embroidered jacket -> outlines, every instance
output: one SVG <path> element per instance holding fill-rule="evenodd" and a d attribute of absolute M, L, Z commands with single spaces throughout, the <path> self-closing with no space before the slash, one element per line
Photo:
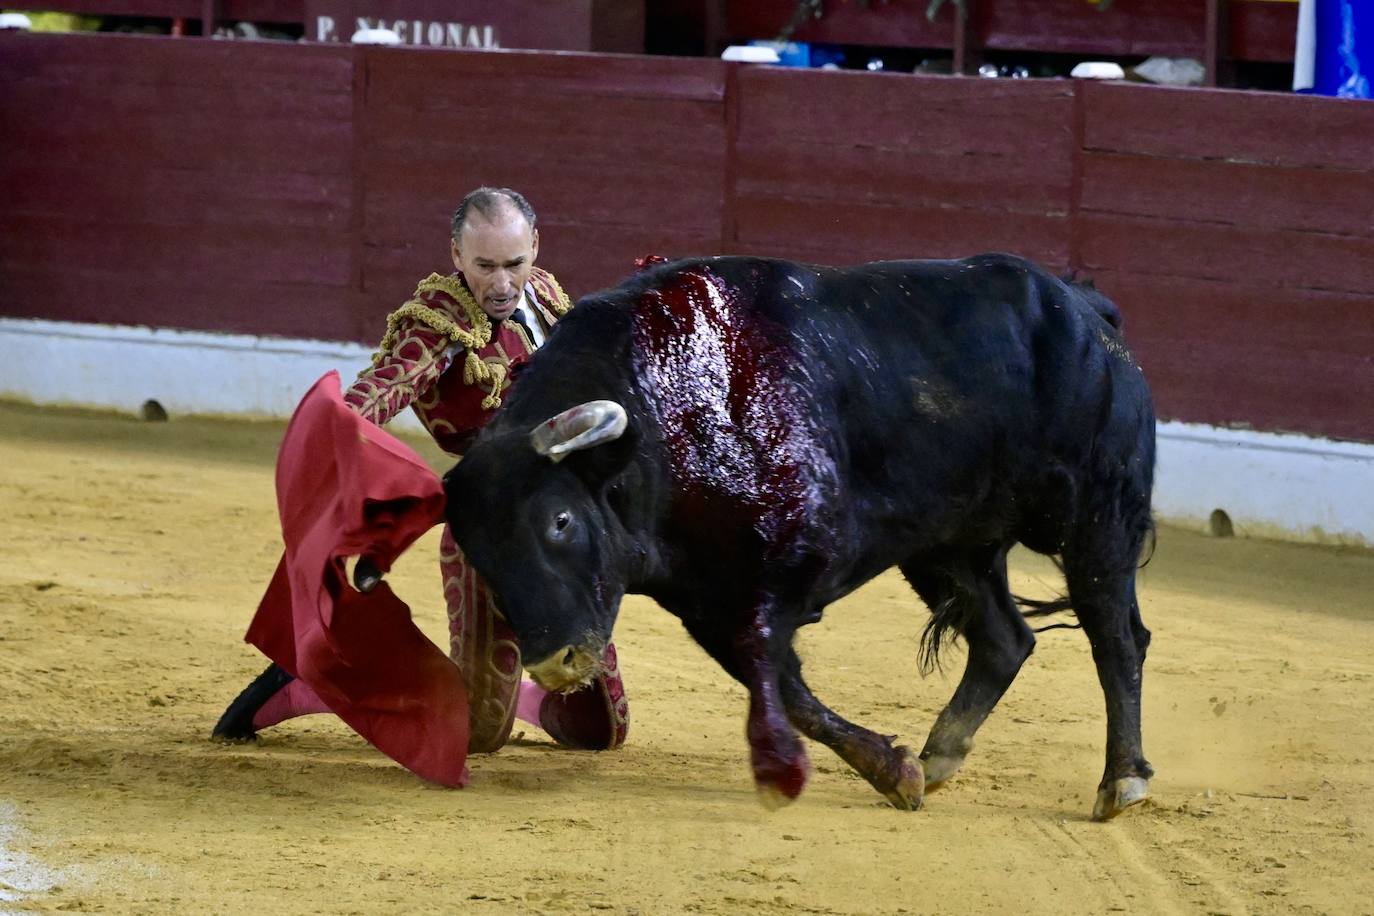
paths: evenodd
<path fill-rule="evenodd" d="M 439 446 L 451 454 L 460 456 L 492 415 L 509 383 L 510 368 L 528 360 L 536 346 L 514 321 L 501 321 L 495 328 L 467 288 L 460 272 L 447 276 L 432 274 L 420 283 L 413 297 L 388 317 L 386 331 L 369 368 L 363 370 L 344 396 L 344 401 L 366 419 L 381 426 L 410 405 Z M 550 328 L 572 305 L 551 273 L 534 267 L 526 293 L 526 301 Z"/>

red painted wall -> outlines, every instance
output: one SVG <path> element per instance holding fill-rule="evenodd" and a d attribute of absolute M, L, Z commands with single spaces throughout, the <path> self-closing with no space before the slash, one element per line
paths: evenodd
<path fill-rule="evenodd" d="M 375 341 L 385 316 L 427 271 L 447 268 L 447 218 L 461 193 L 481 183 L 514 185 L 540 210 L 541 259 L 576 296 L 618 281 L 638 254 L 760 253 L 835 263 L 1004 249 L 1090 275 L 1123 306 L 1129 337 L 1153 383 L 1162 417 L 1374 440 L 1374 120 L 1371 103 L 1277 95 L 1047 81 L 992 81 L 732 67 L 713 60 L 196 42 L 134 37 L 0 35 L 0 315 Z"/>

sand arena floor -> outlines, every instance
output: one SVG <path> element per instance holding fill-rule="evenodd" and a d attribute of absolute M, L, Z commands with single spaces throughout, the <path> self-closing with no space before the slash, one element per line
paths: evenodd
<path fill-rule="evenodd" d="M 1142 609 L 1155 638 L 1145 673 L 1145 749 L 1158 770 L 1152 801 L 1105 826 L 1087 821 L 1104 749 L 1103 703 L 1082 633 L 1049 632 L 985 729 L 965 771 L 916 814 L 897 813 L 823 747 L 812 746 L 813 780 L 799 803 L 770 815 L 754 800 L 743 733 L 745 698 L 668 615 L 642 599 L 627 600 L 617 632 L 634 722 L 627 747 L 607 755 L 558 750 L 535 728 L 496 755 L 472 758 L 473 784 L 463 792 L 431 788 L 388 761 L 335 721 L 318 716 L 270 730 L 257 745 L 213 744 L 206 735 L 224 705 L 264 663 L 240 637 L 279 551 L 270 471 L 280 424 L 181 419 L 160 423 L 0 404 L 0 512 L 6 561 L 0 571 L 0 909 L 131 912 L 812 913 L 1374 913 L 1374 556 L 1361 552 L 1208 538 L 1166 529 L 1143 579 Z M 920 680 L 914 657 L 925 613 L 897 575 L 887 574 L 836 606 L 801 638 L 812 686 L 839 711 L 918 746 L 961 669 Z M 405 558 L 391 580 L 436 641 L 444 631 L 432 532 Z M 1016 564 L 1018 588 L 1043 591 L 1057 584 L 1047 564 L 1023 555 Z"/>

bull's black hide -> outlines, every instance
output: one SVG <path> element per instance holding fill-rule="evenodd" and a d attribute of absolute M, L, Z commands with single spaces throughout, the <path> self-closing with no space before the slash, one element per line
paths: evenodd
<path fill-rule="evenodd" d="M 497 593 L 536 679 L 557 690 L 584 678 L 609 637 L 624 593 L 645 593 L 682 620 L 692 636 L 750 692 L 748 732 L 755 778 L 766 800 L 794 799 L 805 783 L 808 762 L 794 728 L 835 750 L 898 807 L 916 808 L 926 788 L 954 775 L 980 727 L 1031 651 L 1035 640 L 1007 587 L 1006 553 L 1016 543 L 1062 558 L 1069 596 L 1092 646 L 1108 711 L 1107 760 L 1095 811 L 1103 818 L 1144 797 L 1150 770 L 1140 747 L 1140 672 L 1149 638 L 1136 606 L 1134 575 L 1150 520 L 1155 421 L 1145 379 L 1122 341 L 1116 308 L 1104 297 L 1008 255 L 985 255 L 964 260 L 885 262 L 842 270 L 742 257 L 678 261 L 643 271 L 617 288 L 582 299 L 519 377 L 505 406 L 446 480 L 453 534 Z M 967 670 L 919 756 L 835 715 L 809 693 L 791 642 L 796 627 L 819 619 L 825 606 L 895 564 L 934 613 L 925 637 L 928 652 L 955 633 L 968 643 Z M 532 446 L 531 431 L 548 420 L 540 451 L 579 413 L 569 409 L 593 400 L 622 404 L 626 427 L 552 459 Z"/>

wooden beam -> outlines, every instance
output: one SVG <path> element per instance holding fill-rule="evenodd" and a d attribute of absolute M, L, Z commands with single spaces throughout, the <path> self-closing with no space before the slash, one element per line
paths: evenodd
<path fill-rule="evenodd" d="M 704 0 L 704 46 L 705 56 L 712 57 L 718 57 L 724 49 L 729 36 L 726 35 L 727 23 L 726 0 Z"/>
<path fill-rule="evenodd" d="M 1204 31 L 1204 86 L 1213 87 L 1218 86 L 1218 72 L 1225 39 L 1225 28 L 1222 18 L 1225 12 L 1224 6 L 1225 0 L 1207 0 Z"/>
<path fill-rule="evenodd" d="M 952 72 L 956 75 L 971 75 L 979 62 L 980 56 L 974 38 L 973 23 L 976 12 L 976 0 L 964 0 L 962 5 L 951 2 L 947 4 L 951 10 L 953 23 L 952 46 L 953 51 Z"/>

